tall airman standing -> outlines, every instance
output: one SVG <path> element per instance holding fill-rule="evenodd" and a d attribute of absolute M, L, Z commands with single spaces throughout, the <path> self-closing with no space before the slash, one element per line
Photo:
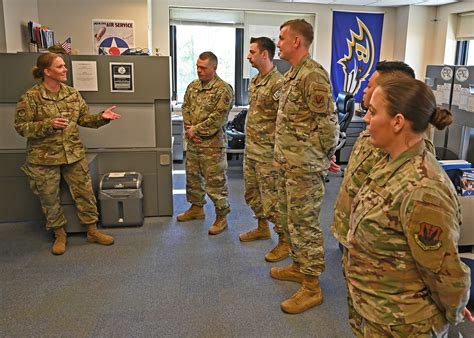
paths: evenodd
<path fill-rule="evenodd" d="M 278 209 L 280 221 L 290 240 L 290 254 L 294 262 L 285 268 L 271 268 L 271 276 L 276 279 L 302 283 L 301 287 L 293 296 L 281 303 L 282 310 L 288 313 L 300 313 L 323 302 L 323 297 L 318 276 L 325 270 L 323 239 L 323 234 L 320 225 L 319 214 L 325 190 L 324 177 L 329 165 L 329 160 L 335 152 L 339 130 L 331 92 L 331 85 L 327 71 L 319 64 L 310 58 L 309 49 L 314 37 L 313 27 L 305 20 L 295 19 L 281 24 L 278 45 L 281 58 L 288 61 L 292 66 L 285 76 L 285 81 L 280 98 L 276 127 L 275 146 L 275 159 L 279 166 L 278 193 Z"/>
<path fill-rule="evenodd" d="M 274 154 L 275 127 L 279 100 L 284 79 L 273 64 L 273 59 L 275 52 L 275 44 L 269 37 L 259 37 L 250 39 L 249 52 L 247 58 L 253 67 L 257 68 L 259 72 L 251 81 L 249 87 L 249 108 L 246 120 L 246 142 L 244 164 L 245 200 L 253 211 L 258 221 L 258 227 L 238 236 L 244 242 L 270 239 L 271 235 L 269 228 L 268 219 L 275 225 L 274 229 L 279 237 L 278 245 L 265 256 L 266 261 L 275 262 L 288 257 L 289 246 L 282 227 L 277 223 L 276 208 L 277 201 L 276 182 L 278 172 L 273 164 Z"/>
<path fill-rule="evenodd" d="M 199 79 L 192 82 L 187 87 L 182 108 L 182 112 L 187 142 L 186 161 L 186 197 L 191 206 L 188 210 L 176 217 L 179 222 L 205 218 L 203 207 L 206 202 L 205 198 L 206 192 L 215 205 L 216 220 L 207 232 L 211 235 L 217 235 L 227 228 L 227 215 L 230 211 L 228 200 L 228 193 L 226 173 L 227 165 L 225 137 L 223 127 L 227 121 L 229 112 L 233 105 L 234 97 L 232 87 L 221 79 L 216 73 L 218 62 L 216 55 L 208 51 L 200 54 L 196 64 Z"/>

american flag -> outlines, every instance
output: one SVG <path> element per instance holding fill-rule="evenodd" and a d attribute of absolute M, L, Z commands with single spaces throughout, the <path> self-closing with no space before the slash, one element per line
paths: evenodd
<path fill-rule="evenodd" d="M 70 37 L 66 39 L 61 45 L 62 48 L 69 54 L 70 54 L 72 49 L 71 39 Z"/>

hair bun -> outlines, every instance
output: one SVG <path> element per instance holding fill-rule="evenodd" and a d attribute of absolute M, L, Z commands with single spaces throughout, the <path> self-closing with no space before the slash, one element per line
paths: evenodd
<path fill-rule="evenodd" d="M 37 66 L 34 66 L 32 69 L 32 73 L 34 78 L 37 79 L 41 79 L 43 76 L 41 69 Z"/>
<path fill-rule="evenodd" d="M 430 119 L 430 123 L 436 127 L 437 129 L 441 130 L 448 126 L 452 124 L 453 120 L 453 118 L 452 113 L 448 110 L 444 108 L 436 106 L 434 109 Z"/>

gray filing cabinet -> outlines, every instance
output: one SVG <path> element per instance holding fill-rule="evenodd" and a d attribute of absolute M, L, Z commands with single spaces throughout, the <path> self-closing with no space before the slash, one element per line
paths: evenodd
<path fill-rule="evenodd" d="M 356 115 L 355 114 L 346 132 L 347 138 L 346 142 L 344 146 L 340 151 L 338 162 L 347 163 L 351 154 L 352 148 L 360 133 L 366 128 L 366 124 L 362 118 Z"/>
<path fill-rule="evenodd" d="M 173 115 L 172 118 L 172 126 L 173 148 L 173 161 L 183 161 L 183 150 L 184 152 L 183 143 L 183 135 L 184 131 L 183 122 L 183 117 L 178 115 Z"/>

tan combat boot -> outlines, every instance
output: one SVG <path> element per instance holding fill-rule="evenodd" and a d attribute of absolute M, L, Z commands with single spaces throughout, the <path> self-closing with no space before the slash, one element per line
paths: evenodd
<path fill-rule="evenodd" d="M 269 252 L 265 255 L 265 260 L 269 262 L 277 262 L 282 260 L 288 257 L 290 248 L 289 246 L 288 239 L 285 235 L 280 233 L 279 236 L 279 240 L 277 245 Z"/>
<path fill-rule="evenodd" d="M 258 219 L 258 227 L 245 233 L 239 235 L 239 237 L 240 241 L 245 242 L 253 241 L 258 240 L 266 240 L 271 238 L 270 230 L 269 229 L 269 225 L 266 219 Z"/>
<path fill-rule="evenodd" d="M 294 262 L 288 266 L 282 267 L 273 267 L 270 271 L 271 277 L 280 280 L 287 281 L 291 281 L 299 283 L 302 283 L 305 275 L 301 272 L 300 271 L 300 264 L 295 262 Z"/>
<path fill-rule="evenodd" d="M 320 305 L 323 301 L 323 296 L 318 277 L 314 276 L 304 275 L 303 283 L 299 290 L 290 298 L 286 300 L 281 303 L 281 308 L 284 312 L 292 314 L 296 314 L 301 313 L 317 305 Z"/>
<path fill-rule="evenodd" d="M 63 227 L 59 227 L 61 228 L 55 228 L 54 231 L 55 239 L 54 243 L 52 247 L 52 253 L 55 255 L 63 255 L 66 250 L 67 236 L 65 231 Z"/>
<path fill-rule="evenodd" d="M 225 215 L 223 216 L 217 215 L 214 223 L 208 230 L 209 235 L 215 235 L 219 234 L 223 231 L 224 231 L 228 224 L 227 223 L 227 219 Z"/>
<path fill-rule="evenodd" d="M 105 234 L 98 231 L 97 228 L 96 224 L 89 224 L 91 225 L 87 225 L 87 241 L 93 243 L 97 243 L 103 245 L 110 245 L 114 244 L 114 238 L 111 236 Z"/>
<path fill-rule="evenodd" d="M 204 219 L 205 217 L 204 211 L 202 206 L 191 205 L 189 209 L 182 213 L 177 216 L 177 221 L 182 222 L 188 221 L 196 219 Z"/>

